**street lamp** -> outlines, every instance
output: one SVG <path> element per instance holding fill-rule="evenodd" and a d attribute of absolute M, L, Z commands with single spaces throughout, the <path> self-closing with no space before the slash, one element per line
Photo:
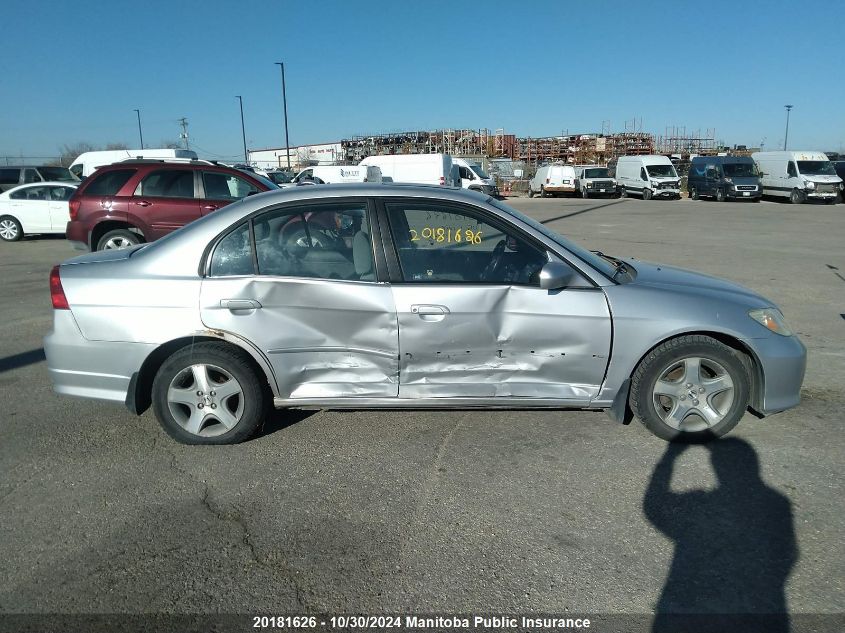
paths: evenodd
<path fill-rule="evenodd" d="M 144 148 L 142 130 L 141 126 L 140 111 L 139 109 L 134 109 L 137 115 L 138 125 L 139 134 L 141 146 L 139 147 L 142 149 Z"/>
<path fill-rule="evenodd" d="M 290 171 L 289 139 L 288 132 L 288 125 L 286 101 L 285 72 L 283 62 L 276 62 L 275 64 L 280 66 L 281 70 L 283 103 L 286 146 L 287 167 Z"/>
<path fill-rule="evenodd" d="M 783 150 L 786 151 L 787 147 L 788 134 L 789 124 L 789 118 L 790 112 L 794 105 L 785 105 L 786 110 L 787 114 L 786 123 L 786 127 Z"/>
<path fill-rule="evenodd" d="M 245 137 L 245 131 L 244 122 L 243 107 L 242 96 L 238 95 L 235 97 L 238 98 L 240 103 L 240 111 L 242 132 L 244 155 L 244 160 L 247 165 L 248 163 L 248 158 L 246 142 Z"/>

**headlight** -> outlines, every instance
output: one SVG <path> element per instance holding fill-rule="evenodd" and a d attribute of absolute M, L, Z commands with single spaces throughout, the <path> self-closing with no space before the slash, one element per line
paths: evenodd
<path fill-rule="evenodd" d="M 812 181 L 805 181 L 805 188 L 808 189 L 812 190 L 816 188 L 816 183 Z"/>
<path fill-rule="evenodd" d="M 787 324 L 781 312 L 775 308 L 765 308 L 763 309 L 751 310 L 748 314 L 753 319 L 774 333 L 784 336 L 791 336 L 793 333 Z"/>

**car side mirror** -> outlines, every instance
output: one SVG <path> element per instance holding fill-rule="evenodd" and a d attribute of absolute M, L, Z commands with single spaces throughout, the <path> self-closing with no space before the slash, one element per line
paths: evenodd
<path fill-rule="evenodd" d="M 553 261 L 545 263 L 540 272 L 540 289 L 553 290 L 563 288 L 569 285 L 575 277 L 575 271 L 569 266 L 560 262 Z"/>

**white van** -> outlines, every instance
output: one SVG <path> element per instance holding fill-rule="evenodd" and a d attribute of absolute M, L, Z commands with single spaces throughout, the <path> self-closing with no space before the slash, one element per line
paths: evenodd
<path fill-rule="evenodd" d="M 460 187 L 461 183 L 458 167 L 453 163 L 450 154 L 419 154 L 379 155 L 367 157 L 359 163 L 359 167 L 368 166 L 380 167 L 382 178 L 390 178 L 394 182 L 425 184 Z"/>
<path fill-rule="evenodd" d="M 536 193 L 543 197 L 551 194 L 562 193 L 574 194 L 576 190 L 575 188 L 576 172 L 573 166 L 561 164 L 553 164 L 540 167 L 533 178 L 529 180 L 528 191 L 529 197 L 533 197 Z"/>
<path fill-rule="evenodd" d="M 375 166 L 358 166 L 314 166 L 306 168 L 299 172 L 290 182 L 278 185 L 282 188 L 305 184 L 328 184 L 349 183 L 382 182 L 381 170 Z"/>
<path fill-rule="evenodd" d="M 111 150 L 84 152 L 75 159 L 69 169 L 77 178 L 81 179 L 89 176 L 100 167 L 122 161 L 136 158 L 153 159 L 167 159 L 174 158 L 194 160 L 199 158 L 193 150 L 158 148 L 160 149 L 139 149 Z"/>
<path fill-rule="evenodd" d="M 680 179 L 674 166 L 668 157 L 660 155 L 641 155 L 637 156 L 623 156 L 618 158 L 616 165 L 615 176 L 620 190 L 620 194 L 623 198 L 632 193 L 642 196 L 643 200 L 659 197 L 674 199 L 680 199 Z"/>
<path fill-rule="evenodd" d="M 458 167 L 462 187 L 470 190 L 474 190 L 488 195 L 495 196 L 499 195 L 494 179 L 487 174 L 483 169 L 481 165 L 475 162 L 470 162 L 465 159 L 456 157 L 452 157 L 453 164 Z"/>
<path fill-rule="evenodd" d="M 754 152 L 752 157 L 760 173 L 764 195 L 788 197 L 793 204 L 800 204 L 809 199 L 823 199 L 829 204 L 834 204 L 838 195 L 843 192 L 843 181 L 836 173 L 833 165 L 824 153 L 815 151 L 773 151 L 771 152 Z"/>

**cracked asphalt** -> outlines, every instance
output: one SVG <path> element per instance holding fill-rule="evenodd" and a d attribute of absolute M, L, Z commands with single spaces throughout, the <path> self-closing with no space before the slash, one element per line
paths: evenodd
<path fill-rule="evenodd" d="M 675 542 L 646 518 L 642 504 L 668 446 L 639 425 L 619 426 L 597 411 L 297 412 L 275 414 L 260 437 L 235 447 L 185 447 L 172 442 L 149 412 L 137 419 L 118 406 L 56 396 L 51 390 L 40 346 L 52 320 L 47 280 L 51 265 L 75 254 L 62 238 L 40 238 L 0 244 L 0 312 L 6 335 L 0 341 L 0 613 L 189 613 L 434 612 L 651 613 L 666 601 L 665 583 L 670 572 L 707 597 L 711 610 L 777 611 L 784 603 L 791 614 L 845 613 L 845 504 L 843 500 L 843 418 L 845 367 L 845 220 L 842 206 L 692 202 L 514 199 L 511 204 L 593 249 L 682 266 L 733 279 L 775 300 L 810 351 L 802 404 L 793 410 L 761 421 L 747 415 L 731 436 L 737 441 L 672 454 L 671 493 L 702 490 L 718 501 L 717 510 L 688 529 L 697 535 L 692 545 Z M 739 581 L 763 572 L 787 553 L 755 545 L 773 537 L 795 544 L 795 560 L 779 595 L 744 596 Z M 687 546 L 715 558 L 732 547 L 740 529 L 760 536 L 738 550 L 706 591 L 695 585 L 700 569 L 678 569 L 679 549 Z M 788 501 L 790 516 L 769 513 L 760 491 Z M 721 454 L 728 471 L 714 472 L 710 456 Z M 675 498 L 665 491 L 657 506 L 672 510 Z M 748 449 L 759 462 L 759 480 L 747 457 Z"/>

